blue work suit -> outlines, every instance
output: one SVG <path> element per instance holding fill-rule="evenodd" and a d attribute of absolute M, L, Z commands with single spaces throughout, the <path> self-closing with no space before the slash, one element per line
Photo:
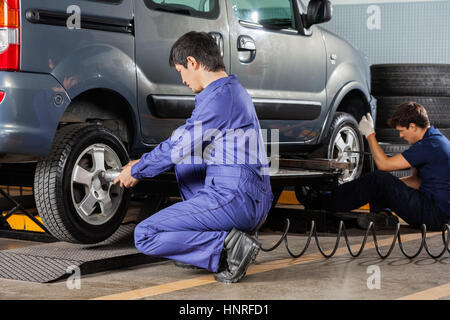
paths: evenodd
<path fill-rule="evenodd" d="M 145 254 L 172 259 L 217 272 L 220 258 L 226 236 L 232 228 L 244 231 L 251 231 L 264 221 L 273 201 L 266 153 L 259 124 L 253 103 L 247 92 L 239 83 L 235 75 L 213 81 L 196 98 L 193 113 L 186 123 L 175 131 L 172 137 L 163 142 L 150 152 L 143 155 L 140 161 L 133 166 L 131 171 L 133 178 L 153 177 L 173 167 L 175 172 L 182 200 L 160 211 L 138 224 L 135 230 L 135 247 Z"/>

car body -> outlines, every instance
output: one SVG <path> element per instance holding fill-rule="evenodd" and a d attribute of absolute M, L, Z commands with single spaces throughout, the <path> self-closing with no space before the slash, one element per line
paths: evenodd
<path fill-rule="evenodd" d="M 94 123 L 108 129 L 120 139 L 131 158 L 137 158 L 163 141 L 189 117 L 194 107 L 195 96 L 181 81 L 176 69 L 169 67 L 168 58 L 171 46 L 181 35 L 191 30 L 208 32 L 215 38 L 221 49 L 227 72 L 236 75 L 253 99 L 262 130 L 279 130 L 278 139 L 268 134 L 265 138 L 267 144 L 277 144 L 281 155 L 301 156 L 312 154 L 325 145 L 338 144 L 337 138 L 332 142 L 330 129 L 337 114 L 344 113 L 357 120 L 369 111 L 376 119 L 376 100 L 370 95 L 370 68 L 363 55 L 342 38 L 316 25 L 307 26 L 308 10 L 301 0 L 270 0 L 262 2 L 235 0 L 173 0 L 169 1 L 137 0 L 7 0 L 11 7 L 20 6 L 20 24 L 15 27 L 19 49 L 17 68 L 0 70 L 0 90 L 5 93 L 0 106 L 0 163 L 31 161 L 43 162 L 50 157 L 60 130 L 69 124 Z M 357 144 L 357 152 L 363 153 L 363 141 L 353 123 L 350 132 Z M 360 154 L 350 155 L 343 153 L 344 142 L 336 158 L 347 161 L 361 161 Z M 80 28 L 68 28 L 74 13 L 74 4 L 81 16 Z M 328 1 L 314 0 L 316 7 L 329 5 Z M 327 147 L 324 156 L 333 157 L 333 148 Z M 349 174 L 348 179 L 356 178 L 361 172 L 360 167 L 356 173 Z"/>

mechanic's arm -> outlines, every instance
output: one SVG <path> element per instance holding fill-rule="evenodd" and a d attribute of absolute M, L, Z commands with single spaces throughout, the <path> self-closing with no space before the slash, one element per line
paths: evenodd
<path fill-rule="evenodd" d="M 362 119 L 359 124 L 359 129 L 365 136 L 368 142 L 373 157 L 378 169 L 384 171 L 388 171 L 401 170 L 406 169 L 411 167 L 407 160 L 400 154 L 390 157 L 388 157 L 380 146 L 375 136 L 374 124 L 370 113 L 366 114 L 368 115 L 362 117 Z"/>
<path fill-rule="evenodd" d="M 421 184 L 421 179 L 416 168 L 413 168 L 413 172 L 412 176 L 411 176 L 400 178 L 400 180 L 404 182 L 408 187 L 418 190 Z"/>
<path fill-rule="evenodd" d="M 399 154 L 389 157 L 385 154 L 383 150 L 378 143 L 376 139 L 375 134 L 370 134 L 367 138 L 371 151 L 373 157 L 378 169 L 384 171 L 388 171 L 401 170 L 406 169 L 411 167 L 410 165 L 403 156 L 404 155 Z"/>
<path fill-rule="evenodd" d="M 177 132 L 191 133 L 189 130 L 193 128 L 192 119 L 188 119 L 187 123 L 181 127 L 178 128 L 171 137 L 161 143 L 151 151 L 142 155 L 143 156 L 139 159 L 131 161 L 126 165 L 122 167 L 122 171 L 118 177 L 114 180 L 113 184 L 120 183 L 120 187 L 133 188 L 142 178 L 149 177 L 153 177 L 170 169 L 174 164 L 173 153 L 174 147 L 180 147 L 184 151 L 183 155 L 187 156 L 186 148 L 190 148 L 191 141 L 189 134 L 187 137 L 177 134 Z"/>
<path fill-rule="evenodd" d="M 227 118 L 218 116 L 218 113 L 209 109 L 201 108 L 195 108 L 191 116 L 184 125 L 175 130 L 171 137 L 161 143 L 151 151 L 143 155 L 140 159 L 132 161 L 122 168 L 122 173 L 115 179 L 114 184 L 120 182 L 121 187 L 124 186 L 128 188 L 136 185 L 139 180 L 146 177 L 154 177 L 168 170 L 177 164 L 185 162 L 185 158 L 190 157 L 192 159 L 186 159 L 188 163 L 195 163 L 197 157 L 202 157 L 203 147 L 206 142 L 210 139 L 210 135 L 215 135 L 209 129 L 220 129 L 224 127 Z M 208 103 L 213 104 L 215 100 Z M 227 100 L 221 103 L 227 103 Z"/>

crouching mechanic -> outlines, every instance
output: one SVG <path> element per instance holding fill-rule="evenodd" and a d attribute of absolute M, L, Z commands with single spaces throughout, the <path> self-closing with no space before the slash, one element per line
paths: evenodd
<path fill-rule="evenodd" d="M 252 100 L 245 89 L 239 84 L 235 75 L 227 76 L 218 46 L 208 33 L 189 32 L 176 41 L 171 50 L 169 61 L 181 75 L 182 81 L 196 93 L 195 107 L 190 118 L 165 141 L 139 159 L 128 163 L 114 182 L 126 187 L 132 187 L 145 177 L 153 177 L 169 169 L 174 168 L 181 196 L 183 200 L 160 211 L 138 224 L 135 230 L 135 246 L 142 252 L 148 255 L 170 258 L 182 264 L 203 268 L 214 272 L 216 281 L 228 283 L 237 282 L 245 275 L 248 265 L 255 259 L 260 247 L 258 241 L 246 233 L 256 229 L 265 219 L 273 200 L 268 169 L 268 162 L 258 120 Z"/>
<path fill-rule="evenodd" d="M 365 175 L 360 178 L 342 185 L 331 193 L 321 194 L 311 192 L 305 196 L 305 207 L 326 209 L 335 212 L 355 210 L 369 202 L 371 212 L 376 213 L 393 211 L 411 226 L 418 228 L 424 223 L 428 230 L 441 231 L 444 226 L 450 222 L 450 141 L 440 133 L 438 129 L 431 125 L 425 107 L 412 101 L 399 106 L 393 116 L 389 119 L 388 124 L 399 132 L 400 137 L 406 140 L 411 145 L 409 149 L 400 154 L 390 157 L 386 156 L 376 139 L 373 120 L 369 114 L 363 117 L 359 124 L 359 129 L 365 136 L 368 142 L 375 162 L 379 170 Z M 413 167 L 413 175 L 399 179 L 388 172 L 405 169 Z M 328 204 L 320 206 L 320 202 Z"/>

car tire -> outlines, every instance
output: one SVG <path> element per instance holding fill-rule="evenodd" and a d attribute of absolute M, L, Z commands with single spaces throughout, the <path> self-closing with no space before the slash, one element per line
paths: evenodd
<path fill-rule="evenodd" d="M 376 123 L 378 128 L 388 128 L 387 122 L 389 118 L 391 118 L 400 104 L 410 101 L 417 102 L 425 107 L 431 124 L 437 128 L 450 128 L 450 97 L 430 97 L 408 96 L 403 97 L 382 97 L 378 98 L 377 107 L 377 119 Z"/>
<path fill-rule="evenodd" d="M 162 209 L 168 199 L 167 195 L 163 193 L 152 193 L 147 196 L 147 197 L 143 202 L 141 209 L 137 218 L 136 224 L 137 223 L 139 223 L 145 220 L 153 215 Z"/>
<path fill-rule="evenodd" d="M 120 168 L 129 161 L 128 154 L 123 144 L 116 135 L 101 125 L 81 124 L 73 124 L 61 128 L 56 134 L 51 150 L 46 158 L 37 164 L 34 181 L 35 199 L 39 215 L 49 232 L 59 240 L 75 243 L 98 243 L 108 238 L 118 229 L 127 211 L 129 199 L 129 191 L 118 186 L 103 180 L 100 173 L 111 168 Z"/>
<path fill-rule="evenodd" d="M 334 159 L 343 162 L 352 162 L 356 163 L 356 169 L 349 171 L 347 169 L 339 179 L 339 183 L 343 183 L 351 181 L 358 178 L 361 175 L 364 163 L 364 140 L 358 128 L 358 123 L 352 115 L 344 112 L 336 112 L 327 135 L 323 143 L 323 146 L 309 155 L 309 158 L 321 158 Z M 355 151 L 360 153 L 346 153 L 349 151 Z"/>
<path fill-rule="evenodd" d="M 379 128 L 377 129 L 376 130 L 376 137 L 378 142 L 384 142 L 394 144 L 408 144 L 408 142 L 399 136 L 399 131 L 393 128 Z M 439 128 L 438 130 L 445 136 L 449 139 L 450 139 L 450 128 Z"/>
<path fill-rule="evenodd" d="M 379 143 L 380 146 L 387 156 L 393 156 L 399 154 L 400 154 L 410 148 L 410 144 L 399 144 L 383 143 Z M 395 176 L 399 178 L 407 177 L 412 175 L 413 171 L 412 168 L 408 168 L 410 169 L 390 171 L 390 173 Z"/>
<path fill-rule="evenodd" d="M 396 96 L 450 96 L 450 65 L 446 64 L 380 64 L 371 66 L 372 88 L 372 93 L 375 97 Z"/>

